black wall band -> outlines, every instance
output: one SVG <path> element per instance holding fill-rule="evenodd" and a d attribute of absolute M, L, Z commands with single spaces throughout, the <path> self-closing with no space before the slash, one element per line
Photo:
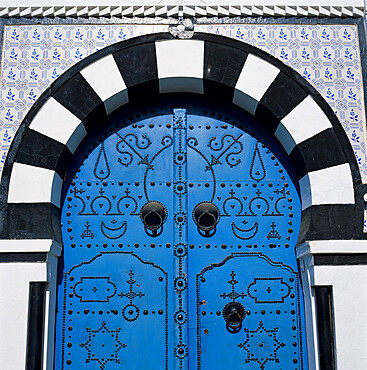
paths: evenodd
<path fill-rule="evenodd" d="M 319 357 L 320 370 L 335 370 L 334 342 L 333 317 L 332 300 L 332 286 L 316 286 L 315 288 L 317 319 L 318 335 Z"/>
<path fill-rule="evenodd" d="M 42 367 L 43 341 L 44 312 L 45 282 L 30 282 L 29 305 L 28 328 L 27 341 L 26 370 L 40 370 Z"/>
<path fill-rule="evenodd" d="M 47 253 L 40 252 L 36 253 L 1 253 L 0 256 L 0 263 L 19 262 L 46 262 L 47 260 Z"/>
<path fill-rule="evenodd" d="M 331 265 L 335 266 L 340 265 L 367 265 L 367 254 L 356 253 L 354 254 L 318 254 L 314 255 L 314 265 Z"/>

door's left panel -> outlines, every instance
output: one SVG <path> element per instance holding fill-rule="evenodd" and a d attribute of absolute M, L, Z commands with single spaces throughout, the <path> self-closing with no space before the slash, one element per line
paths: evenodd
<path fill-rule="evenodd" d="M 55 369 L 86 369 L 90 370 L 109 369 L 166 369 L 171 367 L 169 357 L 172 332 L 169 324 L 172 320 L 172 296 L 168 289 L 172 282 L 172 228 L 168 226 L 174 222 L 169 211 L 172 207 L 172 115 L 162 115 L 137 121 L 109 135 L 102 134 L 85 154 L 81 153 L 83 159 L 68 183 L 62 209 L 63 254 L 59 263 L 56 334 Z M 160 202 L 166 210 L 165 218 L 159 232 L 153 232 L 147 229 L 141 219 L 141 208 L 150 201 Z"/>

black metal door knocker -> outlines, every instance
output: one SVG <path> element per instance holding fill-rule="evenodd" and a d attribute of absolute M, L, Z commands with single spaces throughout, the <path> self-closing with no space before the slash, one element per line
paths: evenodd
<path fill-rule="evenodd" d="M 140 215 L 145 227 L 145 231 L 151 236 L 157 237 L 162 233 L 163 229 L 163 224 L 167 216 L 167 212 L 165 206 L 161 203 L 157 201 L 150 201 L 144 205 L 141 209 Z"/>
<path fill-rule="evenodd" d="M 244 306 L 240 303 L 236 302 L 231 302 L 227 304 L 226 304 L 223 310 L 223 316 L 226 322 L 226 327 L 229 332 L 233 334 L 237 333 L 241 330 L 242 324 L 243 319 L 244 321 L 245 315 L 245 310 Z"/>

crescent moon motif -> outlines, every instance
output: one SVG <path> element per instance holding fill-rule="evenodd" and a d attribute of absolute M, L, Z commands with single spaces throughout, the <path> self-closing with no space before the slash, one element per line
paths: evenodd
<path fill-rule="evenodd" d="M 253 226 L 251 228 L 247 229 L 242 229 L 236 226 L 234 222 L 231 223 L 233 233 L 236 237 L 242 240 L 248 240 L 254 237 L 258 231 L 258 222 L 255 222 Z M 247 233 L 247 235 L 242 236 L 236 233 L 236 231 L 243 233 Z"/>
<path fill-rule="evenodd" d="M 125 220 L 122 224 L 122 225 L 116 228 L 114 228 L 108 227 L 102 220 L 101 225 L 101 230 L 104 236 L 110 239 L 117 239 L 123 236 L 125 233 L 127 229 L 127 223 Z M 121 232 L 117 235 L 113 236 L 107 234 L 107 232 L 112 233 L 117 232 L 115 231 L 119 231 Z"/>

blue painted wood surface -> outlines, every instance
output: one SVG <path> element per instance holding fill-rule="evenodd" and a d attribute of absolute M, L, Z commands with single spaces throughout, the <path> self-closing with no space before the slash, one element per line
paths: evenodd
<path fill-rule="evenodd" d="M 184 109 L 172 109 L 172 113 L 137 119 L 135 123 L 119 129 L 96 144 L 77 171 L 66 192 L 62 213 L 64 251 L 59 268 L 55 369 L 225 369 L 307 369 L 306 348 L 302 294 L 294 250 L 300 226 L 300 203 L 297 191 L 285 167 L 268 147 L 278 147 L 267 136 L 265 145 L 262 141 L 261 131 L 253 121 L 236 123 L 207 112 L 199 113 Z M 155 233 L 145 228 L 139 211 L 149 201 L 162 202 L 166 211 L 163 226 Z M 210 202 L 218 209 L 219 218 L 217 226 L 211 232 L 204 232 L 198 226 L 193 214 L 195 207 L 203 202 Z M 235 334 L 227 328 L 223 310 L 231 301 L 242 305 L 246 312 L 240 328 Z"/>

